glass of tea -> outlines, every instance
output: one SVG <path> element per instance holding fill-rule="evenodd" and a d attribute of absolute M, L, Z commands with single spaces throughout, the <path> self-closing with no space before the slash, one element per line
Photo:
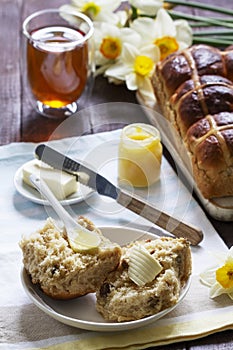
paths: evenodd
<path fill-rule="evenodd" d="M 27 17 L 23 23 L 23 32 L 27 39 L 26 50 L 26 63 L 27 81 L 34 105 L 37 111 L 42 115 L 53 118 L 64 118 L 78 111 L 78 101 L 86 88 L 89 80 L 94 70 L 93 53 L 93 42 L 92 38 L 94 30 L 92 21 L 85 15 L 76 11 L 72 12 L 62 11 L 58 9 L 46 9 L 34 13 Z"/>

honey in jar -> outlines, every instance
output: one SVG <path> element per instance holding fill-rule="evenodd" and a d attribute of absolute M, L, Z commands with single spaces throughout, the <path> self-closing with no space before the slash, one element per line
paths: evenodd
<path fill-rule="evenodd" d="M 149 186 L 156 182 L 160 178 L 160 174 L 162 155 L 162 145 L 160 139 L 160 132 L 154 127 L 152 125 L 140 123 L 127 125 L 122 131 L 119 145 L 118 160 L 118 178 L 120 182 L 127 183 L 135 187 L 144 187 Z"/>

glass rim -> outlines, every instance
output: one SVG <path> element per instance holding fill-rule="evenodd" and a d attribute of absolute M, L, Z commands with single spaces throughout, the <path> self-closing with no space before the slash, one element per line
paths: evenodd
<path fill-rule="evenodd" d="M 125 140 L 123 141 L 128 142 L 134 144 L 134 145 L 139 144 L 145 144 L 152 141 L 150 139 L 162 141 L 161 140 L 161 136 L 159 130 L 154 126 L 150 124 L 142 123 L 133 123 L 125 126 L 122 130 L 121 137 Z M 139 127 L 143 130 L 150 134 L 150 137 L 142 140 L 136 140 L 129 137 L 130 131 L 131 130 L 136 128 Z"/>
<path fill-rule="evenodd" d="M 80 18 L 86 22 L 88 24 L 89 28 L 88 32 L 79 39 L 68 43 L 63 43 L 63 46 L 69 48 L 69 47 L 73 47 L 77 45 L 79 45 L 85 42 L 92 37 L 92 36 L 94 32 L 94 26 L 92 21 L 89 17 L 82 13 L 74 10 L 74 11 L 63 10 L 51 8 L 47 8 L 49 9 L 45 9 L 37 11 L 28 16 L 23 22 L 22 29 L 23 29 L 23 33 L 27 38 L 28 39 L 33 41 L 34 42 L 40 43 L 40 40 L 32 38 L 32 36 L 29 32 L 27 28 L 28 25 L 31 20 L 45 13 L 63 13 L 71 16 L 75 16 Z M 74 23 L 74 27 L 75 29 L 75 25 Z"/>

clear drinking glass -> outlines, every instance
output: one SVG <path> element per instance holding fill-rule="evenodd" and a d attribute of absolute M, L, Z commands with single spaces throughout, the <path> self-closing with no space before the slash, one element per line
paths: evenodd
<path fill-rule="evenodd" d="M 26 63 L 27 81 L 34 106 L 39 113 L 45 116 L 53 118 L 64 118 L 78 111 L 78 101 L 84 90 L 94 69 L 93 55 L 93 42 L 92 38 L 94 30 L 92 21 L 82 13 L 62 11 L 58 9 L 46 9 L 34 13 L 26 18 L 23 24 L 23 32 L 27 39 L 26 50 Z"/>

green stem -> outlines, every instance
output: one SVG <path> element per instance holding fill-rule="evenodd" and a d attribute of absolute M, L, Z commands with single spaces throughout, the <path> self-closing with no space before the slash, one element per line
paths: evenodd
<path fill-rule="evenodd" d="M 197 37 L 193 36 L 193 42 L 194 44 L 197 43 L 209 44 L 215 46 L 228 46 L 232 44 L 232 41 L 230 40 L 225 40 L 220 38 L 216 38 L 206 37 L 208 38 Z"/>
<path fill-rule="evenodd" d="M 206 36 L 210 35 L 217 36 L 227 36 L 227 37 L 233 34 L 233 30 L 229 29 L 227 30 L 218 30 L 220 31 L 214 30 L 209 30 L 195 31 L 194 34 L 196 36 Z"/>
<path fill-rule="evenodd" d="M 192 28 L 201 27 L 208 27 L 213 26 L 205 22 L 193 22 L 195 23 L 189 22 L 189 24 Z"/>
<path fill-rule="evenodd" d="M 227 9 L 220 7 L 212 5 L 205 4 L 197 2 L 187 2 L 184 0 L 164 0 L 168 3 L 170 3 L 176 5 L 180 5 L 190 7 L 197 8 L 210 11 L 221 13 L 229 15 L 233 15 L 233 10 Z"/>
<path fill-rule="evenodd" d="M 233 45 L 233 36 L 220 36 L 215 38 L 218 38 L 216 39 L 231 41 L 231 44 L 229 45 Z"/>
<path fill-rule="evenodd" d="M 132 13 L 131 18 L 132 22 L 133 21 L 138 17 L 137 8 L 133 6 L 131 6 Z"/>
<path fill-rule="evenodd" d="M 178 19 L 177 18 L 181 19 L 182 18 L 188 20 L 195 21 L 199 21 L 203 22 L 216 26 L 220 26 L 229 28 L 233 28 L 233 23 L 224 22 L 213 18 L 211 18 L 200 16 L 196 16 L 182 13 L 182 12 L 173 11 L 169 10 L 168 13 L 172 16 L 170 17 Z"/>
<path fill-rule="evenodd" d="M 196 21 L 194 22 L 191 20 L 189 20 L 189 24 L 192 28 L 201 27 L 217 27 L 214 25 L 209 23 Z M 232 23 L 232 20 L 227 20 L 229 19 L 224 18 L 224 22 L 228 23 Z M 222 18 L 210 18 L 215 20 L 217 19 L 218 21 L 222 23 Z M 178 17 L 176 17 L 176 18 L 180 18 Z M 175 16 L 174 18 L 175 20 Z"/>

